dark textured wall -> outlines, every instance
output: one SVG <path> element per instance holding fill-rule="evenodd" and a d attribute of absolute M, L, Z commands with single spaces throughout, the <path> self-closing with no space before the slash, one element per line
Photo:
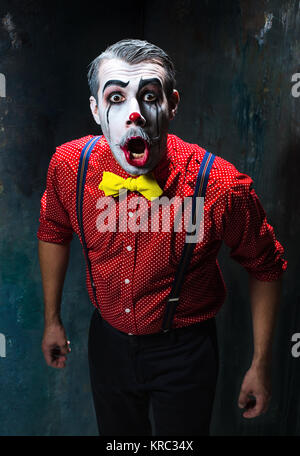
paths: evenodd
<path fill-rule="evenodd" d="M 40 347 L 43 328 L 43 310 L 41 284 L 38 264 L 36 232 L 38 224 L 39 202 L 44 189 L 47 167 L 57 144 L 98 131 L 89 111 L 86 72 L 88 63 L 109 44 L 126 37 L 142 38 L 153 42 L 167 51 L 175 61 L 181 101 L 178 115 L 171 126 L 171 132 L 190 142 L 195 142 L 230 161 L 254 179 L 255 188 L 278 238 L 284 246 L 289 264 L 284 279 L 282 303 L 275 335 L 273 366 L 273 397 L 268 414 L 253 420 L 242 419 L 237 401 L 241 381 L 251 359 L 252 349 L 251 317 L 247 287 L 247 273 L 228 257 L 228 249 L 223 247 L 219 258 L 228 290 L 228 297 L 217 318 L 221 361 L 221 366 L 211 432 L 218 435 L 300 435 L 300 410 L 298 388 L 300 377 L 300 359 L 291 356 L 291 335 L 300 331 L 299 298 L 299 226 L 300 192 L 298 183 L 300 120 L 300 98 L 291 96 L 292 75 L 300 71 L 300 8 L 298 0 L 241 1 L 233 0 L 225 2 L 187 0 L 153 1 L 102 2 L 98 8 L 87 2 L 43 2 L 35 0 L 2 0 L 0 7 L 0 72 L 6 77 L 6 89 L 0 95 L 0 278 L 0 331 L 6 338 L 6 356 L 0 351 L 0 435 L 97 435 L 89 382 L 87 360 L 87 333 L 92 308 L 84 288 L 84 262 L 78 240 L 74 240 L 62 305 L 63 321 L 73 348 L 65 370 L 54 370 L 45 365 Z"/>

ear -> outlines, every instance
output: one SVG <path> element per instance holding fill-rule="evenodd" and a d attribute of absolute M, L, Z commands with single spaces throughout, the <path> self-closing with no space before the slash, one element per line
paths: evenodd
<path fill-rule="evenodd" d="M 169 106 L 169 116 L 170 120 L 174 119 L 178 109 L 178 105 L 180 100 L 179 92 L 175 89 L 173 89 L 173 93 L 171 95 L 168 100 Z"/>
<path fill-rule="evenodd" d="M 89 98 L 90 104 L 90 108 L 95 121 L 99 126 L 100 124 L 100 120 L 98 107 L 96 99 L 92 96 Z"/>

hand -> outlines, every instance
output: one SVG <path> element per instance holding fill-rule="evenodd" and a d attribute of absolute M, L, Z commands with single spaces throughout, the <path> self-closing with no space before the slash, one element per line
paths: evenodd
<path fill-rule="evenodd" d="M 269 367 L 267 366 L 260 366 L 252 365 L 246 374 L 242 383 L 241 389 L 238 401 L 238 406 L 241 408 L 247 408 L 243 415 L 244 418 L 254 418 L 266 412 L 268 407 L 271 396 L 271 387 Z"/>
<path fill-rule="evenodd" d="M 70 342 L 67 340 L 64 328 L 60 323 L 45 326 L 44 333 L 42 343 L 42 350 L 47 364 L 52 367 L 57 368 L 64 368 L 66 364 L 66 359 L 67 355 L 71 350 L 69 346 Z"/>

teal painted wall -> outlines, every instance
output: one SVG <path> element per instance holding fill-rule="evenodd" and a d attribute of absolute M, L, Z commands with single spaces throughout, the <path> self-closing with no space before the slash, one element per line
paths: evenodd
<path fill-rule="evenodd" d="M 116 1 L 113 13 L 109 4 L 87 9 L 85 2 L 53 2 L 45 4 L 36 0 L 2 1 L 0 6 L 0 72 L 5 76 L 6 86 L 0 95 L 0 330 L 6 341 L 6 357 L 0 357 L 0 435 L 96 435 L 97 431 L 90 390 L 87 360 L 87 334 L 92 307 L 84 287 L 84 262 L 78 239 L 74 240 L 62 303 L 63 321 L 73 348 L 65 370 L 53 370 L 45 364 L 41 350 L 43 326 L 43 309 L 41 283 L 38 264 L 36 232 L 38 225 L 39 202 L 44 190 L 47 168 L 56 145 L 84 135 L 99 133 L 89 112 L 86 73 L 88 63 L 109 44 L 126 37 L 146 38 L 166 50 L 175 61 L 181 101 L 178 114 L 170 131 L 190 142 L 195 142 L 230 161 L 253 178 L 256 189 L 278 238 L 285 248 L 289 263 L 284 282 L 282 303 L 275 336 L 273 370 L 273 397 L 268 414 L 253 420 L 244 420 L 236 405 L 240 384 L 251 357 L 251 326 L 246 272 L 229 258 L 227 248 L 221 248 L 220 261 L 229 295 L 217 319 L 221 359 L 221 366 L 211 432 L 218 435 L 300 435 L 298 386 L 300 378 L 300 359 L 291 357 L 291 335 L 300 330 L 298 276 L 299 272 L 299 226 L 300 192 L 298 183 L 300 122 L 300 98 L 291 96 L 292 75 L 300 71 L 300 1 L 201 1 L 191 0 L 127 2 Z"/>

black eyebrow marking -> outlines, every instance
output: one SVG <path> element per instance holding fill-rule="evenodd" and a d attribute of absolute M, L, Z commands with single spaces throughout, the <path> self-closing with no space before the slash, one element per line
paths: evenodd
<path fill-rule="evenodd" d="M 140 91 L 145 85 L 152 84 L 159 86 L 161 89 L 162 87 L 162 85 L 159 79 L 157 78 L 151 78 L 149 79 L 144 79 L 146 80 L 141 79 L 139 83 L 138 91 Z"/>
<path fill-rule="evenodd" d="M 126 83 L 120 80 L 109 80 L 109 82 L 108 80 L 104 86 L 102 93 L 103 94 L 106 88 L 111 85 L 117 85 L 124 88 L 125 87 L 129 84 L 129 81 Z"/>

